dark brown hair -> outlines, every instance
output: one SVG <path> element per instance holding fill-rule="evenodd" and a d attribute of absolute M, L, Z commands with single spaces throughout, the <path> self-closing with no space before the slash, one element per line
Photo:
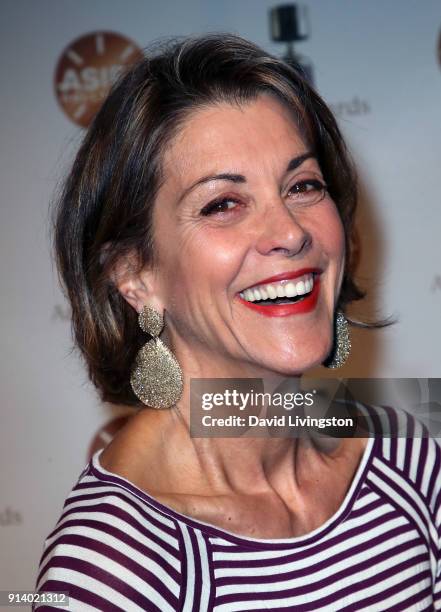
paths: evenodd
<path fill-rule="evenodd" d="M 157 45 L 115 84 L 85 136 L 54 212 L 54 242 L 57 267 L 72 308 L 72 323 L 75 340 L 86 361 L 90 378 L 99 390 L 103 401 L 141 406 L 130 386 L 130 372 L 137 351 L 146 340 L 146 335 L 139 329 L 136 312 L 118 292 L 110 279 L 115 262 L 125 254 L 137 253 L 140 266 L 154 262 L 154 237 L 152 233 L 152 210 L 156 194 L 162 181 L 161 161 L 165 148 L 190 112 L 200 107 L 222 101 L 239 104 L 255 99 L 261 93 L 271 93 L 291 109 L 299 128 L 316 155 L 331 196 L 336 203 L 345 229 L 347 260 L 338 307 L 344 310 L 347 304 L 366 295 L 354 283 L 352 264 L 353 221 L 356 204 L 356 177 L 343 140 L 332 113 L 296 67 L 272 56 L 252 43 L 230 34 L 213 34 L 204 36 L 174 40 Z M 367 327 L 382 327 L 388 322 L 364 323 L 351 323 Z"/>

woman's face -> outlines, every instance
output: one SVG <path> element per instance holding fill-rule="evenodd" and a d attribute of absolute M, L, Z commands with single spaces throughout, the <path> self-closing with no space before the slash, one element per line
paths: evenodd
<path fill-rule="evenodd" d="M 202 363 L 224 362 L 287 375 L 298 374 L 322 362 L 331 349 L 333 314 L 343 276 L 344 258 L 344 230 L 335 204 L 326 191 L 320 168 L 286 108 L 269 95 L 262 95 L 256 100 L 239 107 L 225 103 L 210 106 L 192 113 L 165 153 L 163 168 L 164 182 L 156 199 L 153 217 L 153 227 L 158 263 L 152 282 L 155 304 L 165 308 L 167 329 L 173 345 L 181 355 L 187 351 Z"/>

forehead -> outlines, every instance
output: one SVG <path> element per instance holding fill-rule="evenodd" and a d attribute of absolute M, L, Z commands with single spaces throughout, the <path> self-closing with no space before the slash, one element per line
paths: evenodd
<path fill-rule="evenodd" d="M 270 95 L 263 94 L 254 100 L 238 105 L 225 102 L 218 103 L 195 110 L 188 116 L 166 150 L 163 161 L 163 168 L 167 178 L 196 178 L 208 171 L 231 170 L 244 171 L 246 167 L 264 165 L 284 164 L 295 155 L 306 151 L 308 147 L 298 128 L 292 113 L 287 107 Z"/>

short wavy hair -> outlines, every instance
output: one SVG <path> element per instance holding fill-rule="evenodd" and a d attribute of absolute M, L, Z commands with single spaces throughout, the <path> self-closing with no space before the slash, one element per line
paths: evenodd
<path fill-rule="evenodd" d="M 222 33 L 160 42 L 149 50 L 144 58 L 126 72 L 113 87 L 86 134 L 54 208 L 53 227 L 55 257 L 61 283 L 71 304 L 73 337 L 87 364 L 89 376 L 99 391 L 102 400 L 114 403 L 141 406 L 130 385 L 130 372 L 137 352 L 147 338 L 138 325 L 136 312 L 124 299 L 111 281 L 111 271 L 118 260 L 129 253 L 136 253 L 140 267 L 155 262 L 154 237 L 152 233 L 152 213 L 156 194 L 163 180 L 161 164 L 166 147 L 190 113 L 198 108 L 218 102 L 245 104 L 263 93 L 270 93 L 290 109 L 302 135 L 315 154 L 332 198 L 336 204 L 345 230 L 346 262 L 338 306 L 343 311 L 350 302 L 362 299 L 366 295 L 356 284 L 353 277 L 353 224 L 357 198 L 356 175 L 342 136 L 332 113 L 304 76 L 301 69 L 269 54 L 254 44 L 237 36 Z M 366 323 L 350 320 L 352 324 L 379 328 L 388 322 Z"/>

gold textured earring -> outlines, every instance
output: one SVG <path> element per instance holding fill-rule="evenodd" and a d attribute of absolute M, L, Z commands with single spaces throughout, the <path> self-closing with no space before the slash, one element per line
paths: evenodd
<path fill-rule="evenodd" d="M 348 321 L 342 311 L 337 311 L 335 318 L 334 343 L 334 350 L 328 358 L 323 364 L 326 368 L 335 369 L 341 367 L 347 360 L 349 356 L 351 348 L 351 344 Z"/>
<path fill-rule="evenodd" d="M 158 337 L 164 326 L 163 316 L 151 307 L 144 305 L 138 317 L 139 325 L 144 332 L 149 334 L 153 337 L 138 351 L 132 371 L 130 380 L 132 388 L 136 396 L 147 406 L 158 409 L 170 408 L 178 401 L 182 394 L 183 384 L 182 371 L 177 360 L 172 353 Z"/>

